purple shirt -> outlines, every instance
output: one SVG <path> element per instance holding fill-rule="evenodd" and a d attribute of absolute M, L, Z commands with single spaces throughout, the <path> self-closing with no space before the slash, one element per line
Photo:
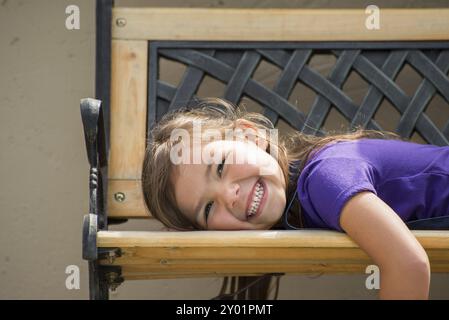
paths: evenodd
<path fill-rule="evenodd" d="M 349 141 L 341 141 L 329 144 L 315 154 L 307 163 L 298 180 L 298 196 L 302 207 L 305 225 L 309 228 L 322 228 L 343 231 L 339 222 L 341 211 L 345 203 L 357 193 L 366 190 L 373 192 L 393 209 L 400 217 L 405 222 L 418 219 L 449 215 L 449 147 L 441 147 L 397 140 L 370 139 L 364 138 L 359 140 Z"/>

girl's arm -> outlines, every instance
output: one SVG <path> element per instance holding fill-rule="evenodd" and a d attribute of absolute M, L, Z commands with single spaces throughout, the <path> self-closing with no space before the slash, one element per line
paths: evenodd
<path fill-rule="evenodd" d="M 396 213 L 384 202 L 372 192 L 361 192 L 350 199 L 343 208 L 340 218 L 340 224 L 343 229 L 373 260 L 380 270 L 380 289 L 379 298 L 384 299 L 428 299 L 430 279 L 430 266 L 427 254 L 421 245 Z"/>

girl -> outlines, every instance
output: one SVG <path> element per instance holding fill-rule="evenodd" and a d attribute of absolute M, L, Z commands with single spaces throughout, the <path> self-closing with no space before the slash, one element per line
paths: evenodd
<path fill-rule="evenodd" d="M 244 112 L 223 99 L 207 98 L 193 108 L 184 108 L 166 115 L 151 132 L 151 141 L 145 155 L 142 177 L 144 198 L 150 212 L 167 227 L 178 230 L 238 230 L 288 228 L 294 223 L 301 228 L 325 228 L 347 233 L 372 259 L 381 270 L 381 286 L 379 294 L 381 299 L 428 299 L 431 268 L 426 252 L 404 223 L 418 219 L 449 215 L 449 148 L 425 145 L 404 141 L 394 133 L 358 129 L 351 133 L 319 137 L 296 132 L 278 143 L 275 135 L 265 135 L 266 131 L 275 129 L 273 124 L 261 114 Z M 239 139 L 217 139 L 210 141 L 210 136 L 202 135 L 199 142 L 193 139 L 197 123 L 201 124 L 200 134 L 210 129 L 232 130 L 246 133 Z M 204 154 L 213 156 L 216 161 L 192 161 L 198 148 Z M 290 199 L 298 200 L 297 210 L 289 205 Z M 187 134 L 172 136 L 176 130 Z"/>

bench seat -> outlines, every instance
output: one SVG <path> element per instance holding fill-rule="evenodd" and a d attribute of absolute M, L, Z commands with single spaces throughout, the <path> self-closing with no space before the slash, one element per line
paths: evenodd
<path fill-rule="evenodd" d="M 346 234 L 334 231 L 320 230 L 286 230 L 278 231 L 270 230 L 268 231 L 195 231 L 191 232 L 141 231 L 99 231 L 97 235 L 97 247 L 102 248 L 120 248 L 121 256 L 111 261 L 105 258 L 99 261 L 100 265 L 121 266 L 123 279 L 130 280 L 167 278 L 228 276 L 235 275 L 261 275 L 266 273 L 309 274 L 323 273 L 332 274 L 365 273 L 366 267 L 374 263 Z M 430 231 L 418 230 L 413 232 L 428 254 L 432 272 L 449 272 L 449 231 Z"/>

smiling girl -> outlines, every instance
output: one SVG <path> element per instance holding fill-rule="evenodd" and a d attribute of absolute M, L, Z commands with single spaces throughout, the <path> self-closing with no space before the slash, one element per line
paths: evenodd
<path fill-rule="evenodd" d="M 379 266 L 381 273 L 380 298 L 407 299 L 428 299 L 431 268 L 426 252 L 404 223 L 418 219 L 449 215 L 449 147 L 440 147 L 403 141 L 394 133 L 358 129 L 354 132 L 322 137 L 296 132 L 278 142 L 277 135 L 265 135 L 275 127 L 262 114 L 246 112 L 221 99 L 208 97 L 193 108 L 184 108 L 164 116 L 151 132 L 150 139 L 143 165 L 142 182 L 145 202 L 153 216 L 169 228 L 179 230 L 244 230 L 288 228 L 293 221 L 298 228 L 325 228 L 347 233 L 372 259 Z M 217 138 L 212 141 L 207 133 L 194 141 L 194 123 L 201 122 L 201 134 L 209 129 L 218 130 L 224 134 L 225 130 L 239 130 L 245 133 L 238 139 Z M 193 156 L 197 150 L 201 151 L 203 161 L 195 162 Z M 173 161 L 174 148 L 184 161 Z M 172 136 L 174 131 L 183 129 L 189 134 Z M 299 202 L 296 207 L 287 206 L 291 199 Z"/>

